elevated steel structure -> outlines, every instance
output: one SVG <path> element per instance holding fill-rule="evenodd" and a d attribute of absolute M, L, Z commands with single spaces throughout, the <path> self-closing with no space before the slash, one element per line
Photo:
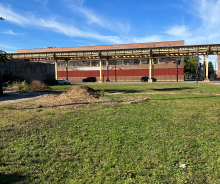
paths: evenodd
<path fill-rule="evenodd" d="M 92 50 L 67 51 L 38 52 L 18 53 L 8 53 L 6 58 L 13 60 L 38 61 L 43 60 L 50 61 L 50 60 L 55 62 L 56 77 L 57 79 L 57 60 L 65 60 L 66 64 L 66 77 L 68 80 L 68 76 L 67 67 L 68 67 L 67 63 L 70 59 L 71 61 L 88 60 L 100 60 L 100 83 L 102 79 L 102 64 L 101 60 L 106 58 L 107 71 L 108 69 L 108 63 L 109 59 L 114 59 L 145 58 L 150 58 L 149 63 L 149 82 L 151 82 L 151 66 L 153 62 L 153 58 L 160 57 L 173 56 L 171 57 L 178 56 L 197 55 L 201 55 L 206 56 L 206 77 L 205 81 L 209 82 L 208 77 L 208 55 L 215 55 L 220 54 L 220 44 L 209 44 L 205 45 L 190 45 L 174 46 L 154 47 L 132 48 L 114 49 Z M 107 78 L 108 81 L 108 75 Z"/>
<path fill-rule="evenodd" d="M 111 58 L 115 58 L 113 59 L 122 58 L 145 58 L 167 56 L 176 56 L 199 55 L 214 55 L 220 54 L 220 44 L 207 44 L 209 45 L 204 45 L 176 46 L 156 47 L 134 48 L 119 49 L 99 50 L 90 50 L 70 51 L 48 52 L 39 52 L 17 53 L 11 53 L 7 54 L 8 59 L 17 60 L 74 60 L 78 60 L 97 59 L 104 58 L 102 59 Z"/>

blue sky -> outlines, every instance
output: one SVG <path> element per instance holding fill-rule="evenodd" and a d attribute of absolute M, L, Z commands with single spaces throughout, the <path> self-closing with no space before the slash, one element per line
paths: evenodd
<path fill-rule="evenodd" d="M 4 17 L 4 21 L 0 20 L 0 50 L 13 51 L 20 49 L 43 48 L 52 46 L 59 47 L 84 46 L 134 43 L 138 43 L 164 41 L 185 40 L 185 44 L 216 43 L 220 43 L 220 0 L 127 0 L 0 0 L 0 17 Z M 214 63 L 217 57 L 213 56 L 210 58 Z"/>

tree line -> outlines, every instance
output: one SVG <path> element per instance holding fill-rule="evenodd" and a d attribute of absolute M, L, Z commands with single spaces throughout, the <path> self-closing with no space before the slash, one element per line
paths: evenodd
<path fill-rule="evenodd" d="M 197 61 L 201 59 L 196 56 L 185 56 L 184 59 L 184 76 L 189 76 L 187 77 L 194 76 L 196 75 L 196 71 L 198 67 L 200 70 L 201 63 Z M 208 78 L 209 76 L 209 79 L 211 74 L 215 74 L 214 66 L 213 66 L 212 62 L 208 62 Z M 205 69 L 205 67 L 202 68 Z"/>

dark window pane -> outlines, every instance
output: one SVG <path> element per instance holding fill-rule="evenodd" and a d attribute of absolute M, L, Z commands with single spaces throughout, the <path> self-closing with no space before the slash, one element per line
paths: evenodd
<path fill-rule="evenodd" d="M 94 66 L 100 66 L 99 63 L 99 61 L 92 61 L 91 65 Z"/>
<path fill-rule="evenodd" d="M 74 61 L 69 61 L 68 64 L 69 67 L 74 67 L 75 63 Z"/>
<path fill-rule="evenodd" d="M 149 58 L 145 58 L 147 59 L 141 59 L 141 63 L 142 65 L 149 64 Z"/>
<path fill-rule="evenodd" d="M 90 61 L 84 61 L 84 66 L 90 66 Z"/>
<path fill-rule="evenodd" d="M 124 65 L 129 65 L 129 60 L 124 60 Z"/>
<path fill-rule="evenodd" d="M 109 65 L 116 65 L 116 60 L 109 60 Z"/>
<path fill-rule="evenodd" d="M 122 65 L 122 60 L 116 60 L 117 62 L 116 61 L 117 64 L 115 65 Z"/>
<path fill-rule="evenodd" d="M 129 60 L 129 65 L 134 65 L 134 60 L 132 59 Z"/>
<path fill-rule="evenodd" d="M 140 59 L 134 59 L 134 65 L 140 65 Z"/>

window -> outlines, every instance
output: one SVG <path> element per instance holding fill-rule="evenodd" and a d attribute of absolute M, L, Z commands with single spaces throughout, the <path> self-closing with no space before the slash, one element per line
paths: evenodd
<path fill-rule="evenodd" d="M 129 65 L 129 60 L 124 60 L 124 65 Z"/>
<path fill-rule="evenodd" d="M 99 61 L 92 61 L 91 64 L 91 66 L 100 66 L 100 65 Z"/>
<path fill-rule="evenodd" d="M 75 62 L 73 61 L 69 61 L 68 64 L 69 67 L 74 67 L 75 66 Z"/>
<path fill-rule="evenodd" d="M 66 66 L 65 62 L 57 62 L 59 68 L 60 67 L 66 67 Z"/>
<path fill-rule="evenodd" d="M 85 67 L 86 66 L 90 66 L 90 61 L 83 61 Z"/>
<path fill-rule="evenodd" d="M 109 65 L 116 65 L 116 60 L 109 60 Z"/>
<path fill-rule="evenodd" d="M 134 60 L 132 59 L 129 60 L 129 65 L 134 65 Z"/>
<path fill-rule="evenodd" d="M 149 64 L 149 58 L 145 58 L 147 59 L 141 59 L 141 63 L 142 65 Z"/>
<path fill-rule="evenodd" d="M 122 60 L 116 60 L 116 65 L 122 65 Z"/>
<path fill-rule="evenodd" d="M 134 59 L 134 65 L 140 65 L 140 59 Z"/>

